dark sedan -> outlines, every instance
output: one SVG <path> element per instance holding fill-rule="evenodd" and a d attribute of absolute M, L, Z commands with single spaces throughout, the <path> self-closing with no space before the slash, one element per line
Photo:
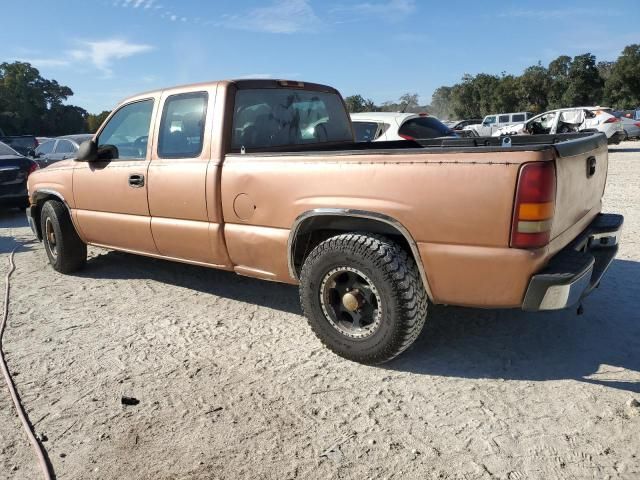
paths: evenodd
<path fill-rule="evenodd" d="M 63 160 L 75 158 L 80 144 L 93 138 L 93 134 L 77 134 L 58 137 L 45 140 L 36 148 L 34 156 L 40 167 L 43 168 L 53 163 Z"/>
<path fill-rule="evenodd" d="M 5 144 L 0 141 L 0 208 L 11 207 L 24 208 L 28 207 L 27 180 L 28 176 L 39 167 L 36 162 L 23 156 Z"/>

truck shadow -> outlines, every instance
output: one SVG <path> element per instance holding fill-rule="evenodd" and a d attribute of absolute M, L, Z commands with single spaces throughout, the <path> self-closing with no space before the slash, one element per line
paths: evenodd
<path fill-rule="evenodd" d="M 435 376 L 539 381 L 568 379 L 640 393 L 640 263 L 626 260 L 614 260 L 599 289 L 583 301 L 584 315 L 576 316 L 576 310 L 542 313 L 527 313 L 515 310 L 493 310 L 432 306 L 424 330 L 412 348 L 383 368 Z"/>
<path fill-rule="evenodd" d="M 113 251 L 106 251 L 89 260 L 85 269 L 75 274 L 80 277 L 103 279 L 148 279 L 235 300 L 258 305 L 298 315 L 302 314 L 299 304 L 297 287 L 290 285 L 265 281 L 247 277 L 243 277 L 231 272 L 152 258 Z"/>

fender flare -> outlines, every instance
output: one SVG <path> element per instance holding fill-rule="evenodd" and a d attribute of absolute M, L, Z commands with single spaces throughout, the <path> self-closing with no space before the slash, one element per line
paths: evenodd
<path fill-rule="evenodd" d="M 299 276 L 294 263 L 295 244 L 302 225 L 307 221 L 313 218 L 325 216 L 338 216 L 369 219 L 374 221 L 383 223 L 390 226 L 394 229 L 407 241 L 419 271 L 422 282 L 429 298 L 433 299 L 431 291 L 417 244 L 407 229 L 402 223 L 390 216 L 376 212 L 344 208 L 320 208 L 306 211 L 296 218 L 291 229 L 287 244 L 287 251 L 289 274 L 294 280 L 299 280 Z"/>

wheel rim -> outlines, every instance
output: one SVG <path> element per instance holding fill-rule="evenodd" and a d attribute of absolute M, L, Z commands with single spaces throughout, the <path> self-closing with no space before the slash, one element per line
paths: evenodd
<path fill-rule="evenodd" d="M 382 303 L 379 293 L 372 281 L 362 272 L 354 268 L 345 266 L 332 269 L 324 276 L 320 290 L 320 299 L 323 312 L 328 322 L 343 335 L 353 338 L 365 338 L 375 333 L 381 322 Z"/>
<path fill-rule="evenodd" d="M 54 258 L 57 257 L 57 247 L 56 236 L 55 231 L 53 227 L 53 224 L 50 218 L 46 218 L 45 225 L 45 236 L 49 250 L 51 254 Z"/>

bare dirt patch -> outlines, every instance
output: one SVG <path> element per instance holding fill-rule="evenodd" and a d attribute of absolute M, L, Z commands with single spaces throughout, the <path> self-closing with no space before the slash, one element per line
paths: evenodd
<path fill-rule="evenodd" d="M 87 269 L 75 276 L 61 276 L 48 267 L 42 246 L 34 242 L 22 214 L 0 213 L 0 276 L 8 269 L 7 255 L 18 243 L 9 323 L 5 338 L 8 361 L 22 399 L 60 479 L 179 479 L 436 478 L 459 479 L 640 478 L 640 409 L 632 400 L 640 398 L 640 144 L 626 142 L 612 149 L 604 211 L 624 213 L 626 220 L 621 249 L 601 287 L 584 302 L 585 314 L 577 317 L 573 311 L 546 314 L 431 307 L 425 330 L 412 349 L 381 369 L 343 361 L 320 346 L 300 313 L 296 288 L 244 278 L 227 273 L 91 248 Z M 0 388 L 0 478 L 38 479 L 36 463 L 4 388 Z M 122 395 L 140 400 L 137 405 L 122 405 Z"/>

